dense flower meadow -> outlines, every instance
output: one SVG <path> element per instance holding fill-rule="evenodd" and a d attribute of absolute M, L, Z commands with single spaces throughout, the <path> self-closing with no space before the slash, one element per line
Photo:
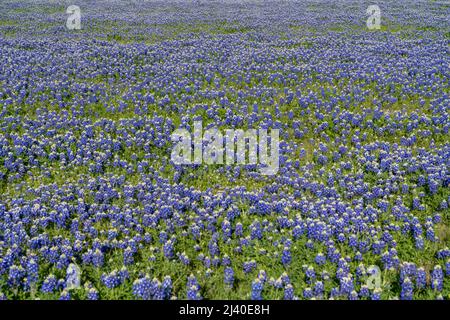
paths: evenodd
<path fill-rule="evenodd" d="M 0 299 L 450 299 L 450 122 L 449 75 L 450 5 L 445 1 L 377 1 L 382 13 L 381 30 L 367 30 L 366 1 L 140 1 L 7 1 L 0 1 Z M 170 158 L 173 142 L 170 134 L 179 127 L 190 130 L 199 119 L 208 128 L 239 129 L 280 129 L 279 172 L 272 176 L 261 175 L 257 165 L 175 165 Z M 81 30 L 66 29 L 66 8 L 73 3 L 81 7 Z M 381 284 L 374 289 L 368 280 L 378 267 Z"/>

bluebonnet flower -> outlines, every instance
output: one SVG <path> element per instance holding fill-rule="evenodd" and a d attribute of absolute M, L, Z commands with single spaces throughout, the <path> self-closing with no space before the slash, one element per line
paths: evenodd
<path fill-rule="evenodd" d="M 314 269 L 312 266 L 308 266 L 304 269 L 306 269 L 305 273 L 306 277 L 306 282 L 310 284 L 310 282 L 311 284 L 316 277 L 316 275 Z"/>
<path fill-rule="evenodd" d="M 340 292 L 339 288 L 333 287 L 330 292 L 330 299 L 335 299 L 333 298 L 339 297 L 340 293 Z"/>
<path fill-rule="evenodd" d="M 9 271 L 8 280 L 8 284 L 11 286 L 17 287 L 18 286 L 22 283 L 23 278 L 25 277 L 26 272 L 27 271 L 23 269 L 23 267 L 19 265 L 19 266 L 14 265 L 10 267 Z"/>
<path fill-rule="evenodd" d="M 354 287 L 352 279 L 349 277 L 343 277 L 340 281 L 340 293 L 343 295 L 350 295 L 350 294 L 354 289 Z"/>
<path fill-rule="evenodd" d="M 128 247 L 124 250 L 123 257 L 123 261 L 124 265 L 130 265 L 134 263 L 133 254 L 133 250 L 129 247 Z"/>
<path fill-rule="evenodd" d="M 250 231 L 251 239 L 262 239 L 262 230 L 261 225 L 259 221 L 255 220 L 250 226 Z"/>
<path fill-rule="evenodd" d="M 265 270 L 259 270 L 258 274 L 258 278 L 262 281 L 265 282 L 267 279 L 267 274 Z"/>
<path fill-rule="evenodd" d="M 232 268 L 230 267 L 226 267 L 224 271 L 224 281 L 226 285 L 232 287 L 234 282 L 234 272 Z"/>
<path fill-rule="evenodd" d="M 436 253 L 436 257 L 439 259 L 443 259 L 448 258 L 450 257 L 450 250 L 449 248 L 445 248 L 440 250 Z"/>
<path fill-rule="evenodd" d="M 426 229 L 426 236 L 427 240 L 431 241 L 435 241 L 436 240 L 435 233 L 432 227 L 430 227 Z"/>
<path fill-rule="evenodd" d="M 303 296 L 305 299 L 309 299 L 313 298 L 314 294 L 311 288 L 308 287 L 303 290 Z"/>
<path fill-rule="evenodd" d="M 161 231 L 159 234 L 159 242 L 162 244 L 166 243 L 168 240 L 168 235 L 166 231 Z"/>
<path fill-rule="evenodd" d="M 108 274 L 102 274 L 101 278 L 102 282 L 107 288 L 112 289 L 118 286 L 122 283 L 121 279 L 117 271 L 115 270 Z"/>
<path fill-rule="evenodd" d="M 263 289 L 263 282 L 258 278 L 252 282 L 251 299 L 254 300 L 262 300 L 262 296 L 261 296 Z"/>
<path fill-rule="evenodd" d="M 55 276 L 51 274 L 44 280 L 44 281 L 42 284 L 41 291 L 45 293 L 53 293 L 56 288 L 57 284 L 57 280 Z"/>
<path fill-rule="evenodd" d="M 442 291 L 443 287 L 443 277 L 444 279 L 443 271 L 441 266 L 437 265 L 437 267 L 436 265 L 431 273 L 431 286 L 433 290 Z"/>
<path fill-rule="evenodd" d="M 319 252 L 315 258 L 315 262 L 319 265 L 321 265 L 325 264 L 326 260 L 326 258 L 323 254 Z"/>
<path fill-rule="evenodd" d="M 156 278 L 152 279 L 147 275 L 145 277 L 135 280 L 133 284 L 133 294 L 137 297 L 146 300 L 152 299 L 159 300 L 166 298 L 167 291 L 166 293 L 167 288 L 163 288 L 162 285 Z"/>
<path fill-rule="evenodd" d="M 223 239 L 226 240 L 230 238 L 232 234 L 231 224 L 228 220 L 224 220 L 222 223 L 222 225 Z"/>
<path fill-rule="evenodd" d="M 231 264 L 231 260 L 229 256 L 225 254 L 223 258 L 222 259 L 222 265 L 227 266 L 229 266 Z"/>
<path fill-rule="evenodd" d="M 319 297 L 319 298 L 323 296 L 324 292 L 324 285 L 322 281 L 317 281 L 314 286 L 313 290 L 314 294 L 314 296 Z"/>
<path fill-rule="evenodd" d="M 39 269 L 38 265 L 34 259 L 33 258 L 29 260 L 27 264 L 27 279 L 29 284 L 36 283 L 38 280 L 38 273 Z"/>
<path fill-rule="evenodd" d="M 291 283 L 289 275 L 285 272 L 283 272 L 283 273 L 280 277 L 281 281 L 282 279 L 283 284 L 287 285 L 287 284 Z"/>
<path fill-rule="evenodd" d="M 405 278 L 410 277 L 408 278 L 415 279 L 417 273 L 417 269 L 414 263 L 404 262 L 406 263 L 402 263 L 400 269 L 400 281 L 403 282 Z"/>
<path fill-rule="evenodd" d="M 151 299 L 151 295 L 150 291 L 151 287 L 151 279 L 147 276 L 143 277 L 145 278 L 136 279 L 133 284 L 133 295 L 142 299 L 147 300 Z"/>
<path fill-rule="evenodd" d="M 166 258 L 170 259 L 174 257 L 174 249 L 172 240 L 168 240 L 164 245 L 163 247 L 164 255 Z"/>
<path fill-rule="evenodd" d="M 370 296 L 370 292 L 369 289 L 367 285 L 362 285 L 360 289 L 359 295 L 362 297 L 368 297 Z"/>
<path fill-rule="evenodd" d="M 418 249 L 422 250 L 424 247 L 424 240 L 422 236 L 419 236 L 414 239 L 416 239 L 415 246 Z"/>
<path fill-rule="evenodd" d="M 253 271 L 257 266 L 256 261 L 252 260 L 251 261 L 245 262 L 244 261 L 243 268 L 243 269 L 245 273 L 249 273 Z"/>
<path fill-rule="evenodd" d="M 287 284 L 284 290 L 284 300 L 294 300 L 295 298 L 294 293 L 294 289 L 292 285 L 291 284 Z"/>
<path fill-rule="evenodd" d="M 404 300 L 412 300 L 413 298 L 413 284 L 411 280 L 407 277 L 406 277 L 401 284 L 401 299 Z"/>
<path fill-rule="evenodd" d="M 71 300 L 71 296 L 69 291 L 65 291 L 64 289 L 61 294 L 59 300 Z"/>
<path fill-rule="evenodd" d="M 190 264 L 190 260 L 188 256 L 187 256 L 185 252 L 184 252 L 180 254 L 178 254 L 178 256 L 180 260 L 184 265 L 188 265 Z"/>
<path fill-rule="evenodd" d="M 144 238 L 144 242 L 148 244 L 152 243 L 153 239 L 151 234 L 147 233 L 145 233 Z"/>
<path fill-rule="evenodd" d="M 445 271 L 446 269 L 445 273 L 446 271 L 446 276 L 450 276 L 450 259 L 448 259 L 445 265 Z"/>
<path fill-rule="evenodd" d="M 189 286 L 187 290 L 187 299 L 190 300 L 201 300 L 202 298 L 199 291 L 196 286 Z"/>
<path fill-rule="evenodd" d="M 172 292 L 173 286 L 172 281 L 170 276 L 165 276 L 162 282 L 161 287 L 162 292 L 163 296 L 163 299 L 170 299 Z"/>
<path fill-rule="evenodd" d="M 201 300 L 202 298 L 200 294 L 200 287 L 198 283 L 196 278 L 192 274 L 188 277 L 187 286 L 187 299 L 190 300 Z"/>
<path fill-rule="evenodd" d="M 217 239 L 212 239 L 208 244 L 208 248 L 211 255 L 212 256 L 218 256 L 220 255 L 220 251 L 219 247 L 217 243 Z"/>
<path fill-rule="evenodd" d="M 276 279 L 276 281 L 272 276 L 269 280 L 269 284 L 273 286 L 274 288 L 279 289 L 283 288 L 283 282 L 281 278 Z"/>
<path fill-rule="evenodd" d="M 381 300 L 381 290 L 377 288 L 375 288 L 372 294 L 371 299 L 374 300 Z"/>
<path fill-rule="evenodd" d="M 426 272 L 423 267 L 421 267 L 417 269 L 417 271 L 416 284 L 417 288 L 421 289 L 425 288 L 427 283 L 426 276 Z"/>
<path fill-rule="evenodd" d="M 242 223 L 238 222 L 236 225 L 235 230 L 235 234 L 237 237 L 241 237 L 243 234 L 243 227 Z"/>
<path fill-rule="evenodd" d="M 129 272 L 127 268 L 128 267 L 123 266 L 118 272 L 119 273 L 117 273 L 121 283 L 125 282 L 125 280 L 129 279 L 130 275 L 129 277 Z"/>
<path fill-rule="evenodd" d="M 206 268 L 210 268 L 213 264 L 213 261 L 218 261 L 214 259 L 212 259 L 208 256 L 206 256 L 205 258 L 204 256 L 203 263 L 204 261 L 204 265 Z"/>
<path fill-rule="evenodd" d="M 291 257 L 290 248 L 288 247 L 284 247 L 282 254 L 282 256 L 281 260 L 284 266 L 285 265 L 289 265 L 291 261 L 292 258 Z"/>
<path fill-rule="evenodd" d="M 92 261 L 93 265 L 97 267 L 101 267 L 103 265 L 104 261 L 104 257 L 102 252 L 98 249 L 97 248 L 93 254 L 92 259 Z"/>
<path fill-rule="evenodd" d="M 97 300 L 99 299 L 99 295 L 98 291 L 94 288 L 90 288 L 88 291 L 87 298 L 89 300 Z"/>

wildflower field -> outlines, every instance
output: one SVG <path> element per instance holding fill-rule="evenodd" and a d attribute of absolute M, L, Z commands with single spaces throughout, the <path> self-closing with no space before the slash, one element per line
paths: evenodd
<path fill-rule="evenodd" d="M 448 1 L 358 1 L 354 0 L 258 1 L 159 1 L 83 0 L 63 1 L 0 1 L 0 299 L 376 299 L 450 299 L 450 118 L 449 77 L 450 5 Z M 279 130 L 278 166 L 274 175 L 261 174 L 261 163 L 175 163 L 171 157 L 175 144 L 172 133 L 180 128 L 192 133 L 196 122 L 201 122 L 204 130 Z M 79 6 L 82 28 L 70 29 L 66 23 L 70 5 Z M 369 28 L 367 6 L 377 4 L 381 11 L 380 28 Z"/>

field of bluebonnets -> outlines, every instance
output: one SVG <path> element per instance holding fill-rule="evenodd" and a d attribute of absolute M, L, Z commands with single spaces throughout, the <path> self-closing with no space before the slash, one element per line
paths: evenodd
<path fill-rule="evenodd" d="M 11 299 L 450 299 L 450 256 L 449 21 L 450 7 L 447 1 L 376 1 L 381 10 L 381 30 L 367 29 L 366 1 L 176 1 L 7 1 L 0 1 L 0 298 Z M 171 133 L 178 128 L 192 129 L 194 120 L 202 120 L 204 127 L 216 126 L 222 129 L 275 128 L 280 130 L 280 165 L 277 175 L 262 176 L 255 165 L 175 165 L 171 160 Z M 66 8 L 74 3 L 81 8 L 81 30 L 68 30 Z M 82 277 L 79 288 L 67 288 L 68 265 L 76 264 Z M 374 288 L 368 280 L 375 265 L 380 268 L 381 285 Z"/>

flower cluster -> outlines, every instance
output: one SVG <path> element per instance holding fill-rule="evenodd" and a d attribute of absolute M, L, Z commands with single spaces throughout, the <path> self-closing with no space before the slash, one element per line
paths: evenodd
<path fill-rule="evenodd" d="M 131 7 L 122 1 L 93 3 L 80 0 L 78 5 L 92 8 L 80 31 L 71 33 L 60 25 L 65 13 L 51 4 L 44 6 L 21 0 L 0 2 L 0 12 L 9 18 L 0 23 L 0 217 L 0 298 L 91 299 L 209 299 L 213 298 L 290 299 L 402 299 L 447 298 L 450 293 L 449 137 L 450 122 L 448 34 L 440 28 L 448 23 L 443 2 L 407 0 L 389 4 L 389 22 L 376 32 L 367 31 L 354 0 L 323 1 L 320 11 L 316 1 L 240 2 L 215 1 L 199 6 L 193 2 L 166 2 L 139 1 Z M 184 128 L 195 138 L 195 122 L 201 121 L 205 130 L 217 128 L 247 132 L 279 129 L 279 172 L 271 177 L 260 174 L 261 164 L 235 163 L 177 165 L 171 160 L 174 144 L 172 132 Z M 370 266 L 381 268 L 382 288 L 372 288 Z M 201 154 L 210 144 L 192 139 Z M 79 268 L 81 277 L 68 274 L 72 264 Z"/>

